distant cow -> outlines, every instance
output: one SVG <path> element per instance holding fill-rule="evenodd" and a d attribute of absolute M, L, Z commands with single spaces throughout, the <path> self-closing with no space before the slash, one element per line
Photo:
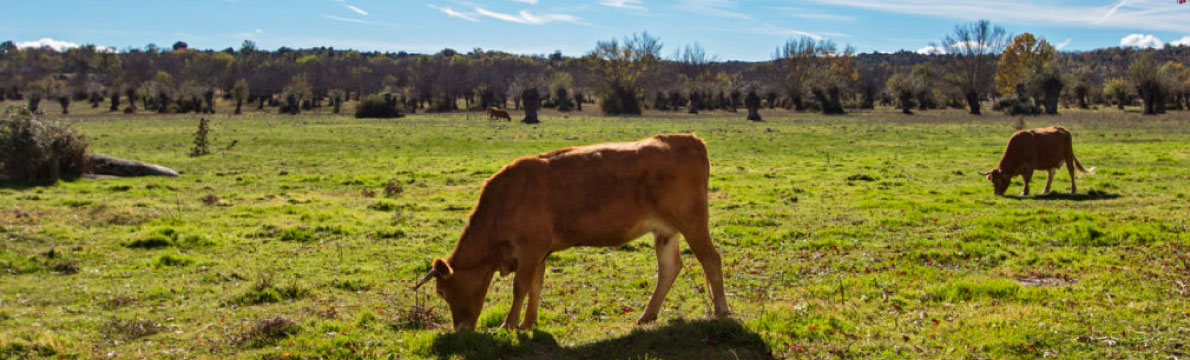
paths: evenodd
<path fill-rule="evenodd" d="M 994 186 L 994 193 L 1002 196 L 1010 184 L 1013 177 L 1021 175 L 1024 181 L 1024 187 L 1021 193 L 1022 197 L 1029 194 L 1029 185 L 1034 170 L 1047 170 L 1047 181 L 1043 194 L 1050 191 L 1055 169 L 1065 162 L 1071 178 L 1070 192 L 1075 194 L 1076 188 L 1074 176 L 1076 171 L 1087 174 L 1093 174 L 1094 167 L 1090 170 L 1084 169 L 1073 154 L 1071 134 L 1063 127 L 1048 127 L 1039 129 L 1018 131 L 1011 137 L 998 166 L 990 171 L 982 173 Z"/>
<path fill-rule="evenodd" d="M 715 315 L 727 316 L 728 308 L 724 293 L 720 255 L 713 245 L 709 234 L 707 193 L 709 162 L 705 142 L 692 135 L 661 135 L 630 143 L 613 143 L 567 148 L 515 160 L 488 179 L 455 248 L 447 258 L 435 258 L 429 271 L 414 288 L 419 287 L 432 278 L 437 279 L 437 292 L 449 304 L 455 329 L 469 329 L 475 326 L 494 273 L 515 273 L 512 306 L 502 326 L 509 329 L 516 325 L 527 294 L 528 303 L 521 329 L 531 328 L 535 325 L 547 257 L 550 253 L 577 246 L 618 247 L 648 233 L 654 234 L 659 273 L 655 290 L 638 323 L 655 321 L 666 295 L 682 267 L 678 236 L 684 235 L 686 242 L 702 266 L 713 300 Z M 638 280 L 624 278 L 625 283 Z"/>
<path fill-rule="evenodd" d="M 488 110 L 489 120 L 496 119 L 496 120 L 503 119 L 506 121 L 511 121 L 511 118 L 508 112 L 498 107 L 490 107 Z"/>

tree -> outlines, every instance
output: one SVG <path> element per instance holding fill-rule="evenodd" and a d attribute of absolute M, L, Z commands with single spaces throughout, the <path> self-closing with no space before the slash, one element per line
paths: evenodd
<path fill-rule="evenodd" d="M 1056 49 L 1044 39 L 1037 40 L 1031 33 L 1024 33 L 1015 37 L 1010 45 L 1005 48 L 996 67 L 995 82 L 996 90 L 1001 94 L 1006 95 L 1019 92 L 1027 81 L 1025 74 L 1030 71 L 1035 71 L 1038 67 L 1051 62 L 1055 57 Z"/>
<path fill-rule="evenodd" d="M 819 54 L 814 57 L 810 86 L 811 92 L 822 108 L 823 114 L 830 115 L 845 114 L 841 100 L 844 96 L 844 92 L 848 91 L 858 78 L 858 72 L 853 68 L 854 48 L 847 46 L 841 51 L 836 48 L 833 42 L 826 40 L 820 42 Z"/>
<path fill-rule="evenodd" d="M 688 113 L 693 114 L 697 114 L 699 109 L 703 106 L 699 93 L 709 81 L 710 75 L 707 70 L 708 65 L 716 60 L 715 56 L 707 54 L 705 50 L 698 42 L 686 46 L 680 50 L 676 50 L 674 56 L 678 63 L 680 72 L 679 81 L 686 84 L 688 95 Z"/>
<path fill-rule="evenodd" d="M 1144 103 L 1144 115 L 1156 115 L 1164 112 L 1163 105 L 1167 81 L 1163 76 L 1162 69 L 1150 55 L 1145 55 L 1132 62 L 1129 66 L 1127 72 L 1129 82 Z"/>
<path fill-rule="evenodd" d="M 953 33 L 945 37 L 942 41 L 942 48 L 955 59 L 948 80 L 960 90 L 967 103 L 970 114 L 980 115 L 980 102 L 986 95 L 993 85 L 996 59 L 994 55 L 1002 52 L 1005 47 L 1008 36 L 1006 31 L 1002 27 L 994 26 L 987 20 L 981 20 L 973 23 L 956 25 Z"/>
<path fill-rule="evenodd" d="M 895 96 L 901 109 L 903 114 L 909 115 L 913 114 L 912 109 L 914 105 L 914 100 L 917 95 L 922 92 L 923 84 L 919 77 L 913 72 L 897 73 L 891 76 L 887 81 L 887 87 Z"/>
<path fill-rule="evenodd" d="M 1066 82 L 1057 66 L 1052 63 L 1038 63 L 1033 65 L 1024 75 L 1025 87 L 1027 91 L 1042 99 L 1041 104 L 1044 108 L 1047 115 L 1058 115 L 1058 103 L 1061 92 Z"/>
<path fill-rule="evenodd" d="M 525 118 L 521 121 L 526 124 L 536 124 L 540 123 L 536 112 L 540 109 L 541 97 L 539 92 L 536 87 L 531 87 L 523 90 L 521 97 L 524 104 Z"/>
<path fill-rule="evenodd" d="M 805 84 L 813 66 L 814 58 L 822 52 L 818 48 L 824 44 L 810 37 L 802 37 L 800 38 L 787 40 L 785 44 L 778 48 L 773 58 L 784 78 L 783 86 L 790 103 L 797 112 L 805 110 L 803 99 Z"/>
<path fill-rule="evenodd" d="M 240 79 L 235 82 L 232 92 L 232 98 L 236 100 L 236 106 L 234 114 L 242 114 L 241 110 L 243 102 L 247 99 L 250 93 L 249 83 L 244 79 Z"/>
<path fill-rule="evenodd" d="M 294 75 L 282 91 L 282 96 L 286 103 L 284 107 L 282 107 L 281 112 L 293 115 L 300 113 L 301 102 L 309 98 L 311 94 L 310 86 L 304 75 Z"/>
<path fill-rule="evenodd" d="M 1120 78 L 1114 78 L 1105 81 L 1104 94 L 1115 99 L 1119 110 L 1124 110 L 1128 95 L 1128 85 L 1127 80 Z"/>
<path fill-rule="evenodd" d="M 762 121 L 762 119 L 758 112 L 761 105 L 761 100 L 755 89 L 750 89 L 744 99 L 744 104 L 748 111 L 747 119 L 753 121 Z"/>
<path fill-rule="evenodd" d="M 595 50 L 587 56 L 586 61 L 588 68 L 593 74 L 602 96 L 600 106 L 604 114 L 613 115 L 641 115 L 641 105 L 639 99 L 642 89 L 641 83 L 651 65 L 658 61 L 662 45 L 658 39 L 645 33 L 624 38 L 622 43 L 615 39 L 598 42 Z"/>

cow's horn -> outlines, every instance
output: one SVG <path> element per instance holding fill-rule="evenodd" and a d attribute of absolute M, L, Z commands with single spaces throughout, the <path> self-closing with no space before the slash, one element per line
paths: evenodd
<path fill-rule="evenodd" d="M 989 172 L 991 171 L 986 171 L 988 172 L 980 172 L 979 174 L 983 176 L 985 176 L 991 173 Z"/>
<path fill-rule="evenodd" d="M 416 291 L 418 289 L 436 275 L 437 271 L 435 271 L 437 270 L 432 268 L 416 285 L 411 288 Z"/>

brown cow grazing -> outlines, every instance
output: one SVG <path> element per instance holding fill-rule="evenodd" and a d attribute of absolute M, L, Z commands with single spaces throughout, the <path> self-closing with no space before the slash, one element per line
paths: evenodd
<path fill-rule="evenodd" d="M 496 120 L 503 119 L 506 121 L 511 121 L 511 118 L 508 112 L 498 107 L 490 107 L 488 110 L 489 120 Z"/>
<path fill-rule="evenodd" d="M 1071 134 L 1063 127 L 1049 127 L 1038 129 L 1017 131 L 1010 139 L 999 165 L 990 171 L 981 173 L 994 185 L 995 195 L 1003 195 L 1014 176 L 1021 175 L 1025 181 L 1021 196 L 1029 195 L 1029 185 L 1034 170 L 1046 170 L 1048 177 L 1043 193 L 1050 191 L 1055 169 L 1065 162 L 1071 178 L 1070 193 L 1076 193 L 1075 171 L 1092 175 L 1094 168 L 1087 170 L 1078 161 L 1073 154 Z"/>
<path fill-rule="evenodd" d="M 455 248 L 447 258 L 434 258 L 430 271 L 413 289 L 433 278 L 437 279 L 437 292 L 449 304 L 455 329 L 474 329 L 494 273 L 515 273 L 512 306 L 502 326 L 507 329 L 516 326 L 527 294 L 528 303 L 521 329 L 531 328 L 536 322 L 546 258 L 550 253 L 577 246 L 613 247 L 622 245 L 648 233 L 654 234 L 659 273 L 656 288 L 638 323 L 648 323 L 655 320 L 666 296 L 681 268 L 678 236 L 682 235 L 701 264 L 712 295 L 715 314 L 723 317 L 729 313 L 724 292 L 720 255 L 713 245 L 709 234 L 707 193 L 709 162 L 705 142 L 692 135 L 659 135 L 632 143 L 610 143 L 560 149 L 539 155 L 517 159 L 488 179 Z"/>

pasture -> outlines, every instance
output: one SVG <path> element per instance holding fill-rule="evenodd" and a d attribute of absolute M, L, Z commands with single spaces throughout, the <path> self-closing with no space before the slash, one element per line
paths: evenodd
<path fill-rule="evenodd" d="M 1145 117 L 1133 112 L 1064 110 L 1063 116 L 1025 118 L 1026 128 L 1061 125 L 1073 132 L 1075 156 L 1098 173 L 1079 178 L 1079 194 L 1067 196 L 1067 174 L 1059 170 L 1052 195 L 997 197 L 979 172 L 994 167 L 1018 120 L 1001 115 L 970 116 L 958 111 L 932 111 L 909 117 L 885 109 L 839 116 L 762 111 L 766 122 L 745 122 L 744 113 L 660 114 L 626 118 L 544 112 L 540 126 L 487 121 L 484 114 L 415 115 L 393 120 L 363 120 L 326 114 L 211 116 L 212 155 L 189 157 L 197 115 L 74 115 L 64 118 L 88 137 L 93 152 L 166 165 L 184 173 L 178 178 L 80 180 L 47 187 L 0 188 L 0 357 L 166 358 L 769 358 L 1184 358 L 1190 355 L 1190 129 L 1190 113 Z M 694 132 L 708 143 L 711 159 L 711 232 L 722 257 L 733 320 L 713 321 L 700 267 L 683 243 L 684 267 L 655 325 L 633 326 L 653 290 L 657 267 L 650 237 L 621 248 L 574 248 L 549 257 L 538 327 L 529 333 L 496 330 L 511 300 L 511 277 L 495 279 L 476 332 L 451 332 L 446 304 L 428 289 L 409 291 L 434 256 L 445 256 L 455 243 L 485 179 L 512 159 L 561 147 L 609 141 L 629 141 L 668 132 Z M 1034 179 L 1035 194 L 1044 186 L 1042 171 Z M 1007 193 L 1020 192 L 1019 177 Z"/>

